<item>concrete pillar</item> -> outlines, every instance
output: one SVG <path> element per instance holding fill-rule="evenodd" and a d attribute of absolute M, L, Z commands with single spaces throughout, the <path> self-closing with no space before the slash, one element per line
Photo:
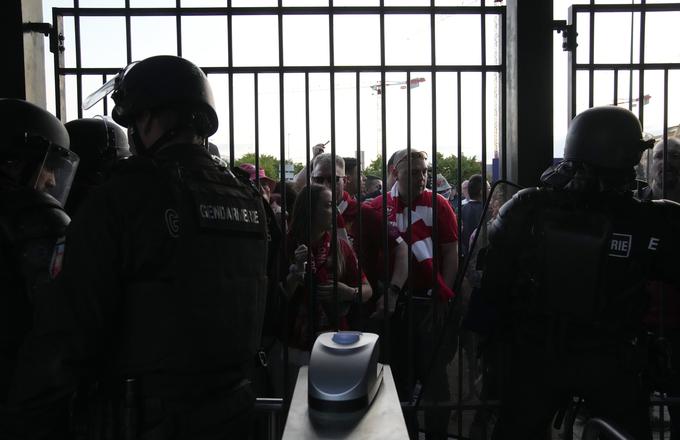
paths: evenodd
<path fill-rule="evenodd" d="M 24 55 L 25 89 L 26 99 L 31 102 L 46 109 L 46 83 L 45 60 L 45 47 L 49 45 L 48 38 L 43 34 L 35 32 L 24 33 L 23 39 Z M 43 22 L 42 5 L 42 0 L 22 0 L 22 14 L 24 23 L 31 22 L 37 23 Z"/>
<path fill-rule="evenodd" d="M 536 186 L 541 173 L 552 164 L 553 144 L 553 1 L 507 0 L 507 48 L 506 52 L 507 74 L 507 114 L 506 119 L 507 171 L 508 179 L 524 186 Z"/>

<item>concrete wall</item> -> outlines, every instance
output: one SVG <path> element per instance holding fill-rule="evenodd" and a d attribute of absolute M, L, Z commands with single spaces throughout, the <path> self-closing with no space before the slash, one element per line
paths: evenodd
<path fill-rule="evenodd" d="M 32 32 L 23 34 L 24 58 L 25 84 L 25 91 L 27 100 L 40 106 L 46 109 L 45 63 L 45 53 L 46 47 L 49 47 L 49 39 L 40 33 Z M 22 0 L 22 8 L 23 22 L 43 22 L 42 7 L 42 0 Z"/>

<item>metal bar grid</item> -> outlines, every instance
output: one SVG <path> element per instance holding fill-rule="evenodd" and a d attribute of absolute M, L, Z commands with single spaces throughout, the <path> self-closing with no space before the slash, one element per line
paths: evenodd
<path fill-rule="evenodd" d="M 77 14 L 74 15 L 75 39 L 75 46 L 76 64 L 76 68 L 82 68 L 81 53 L 81 43 L 80 20 L 80 16 Z M 77 102 L 81 103 L 83 98 L 82 95 L 82 76 L 77 74 L 76 79 L 76 88 Z M 78 105 L 77 112 L 78 118 L 82 118 L 82 106 Z M 79 10 L 79 0 L 74 0 L 74 9 Z"/>
<path fill-rule="evenodd" d="M 417 14 L 427 15 L 432 14 L 450 14 L 460 15 L 464 14 L 477 15 L 485 11 L 485 13 L 503 14 L 506 7 L 498 6 L 494 7 L 488 6 L 357 6 L 353 7 L 345 6 L 311 7 L 281 6 L 275 7 L 228 7 L 181 7 L 181 16 L 240 15 L 252 16 L 257 15 L 355 15 L 369 14 L 373 15 L 384 14 L 404 14 L 408 15 Z M 177 8 L 131 8 L 127 6 L 123 8 L 55 8 L 58 14 L 64 16 L 155 16 L 174 16 L 178 14 Z"/>
<path fill-rule="evenodd" d="M 569 52 L 569 104 L 570 108 L 569 115 L 570 120 L 575 116 L 577 105 L 577 72 L 584 71 L 588 73 L 589 82 L 588 91 L 588 106 L 593 107 L 594 84 L 593 80 L 595 71 L 612 71 L 614 75 L 614 104 L 618 103 L 618 95 L 619 71 L 629 71 L 629 85 L 628 108 L 632 111 L 633 103 L 633 73 L 638 71 L 638 99 L 642 100 L 644 95 L 645 79 L 645 72 L 652 71 L 659 71 L 680 70 L 680 62 L 645 62 L 645 56 L 646 12 L 680 12 L 680 3 L 648 4 L 643 0 L 639 4 L 619 5 L 610 5 L 594 4 L 594 0 L 591 0 L 590 4 L 584 5 L 574 5 L 570 7 L 568 23 L 576 29 L 579 14 L 588 14 L 590 33 L 588 42 L 589 54 L 587 63 L 578 63 L 577 58 L 578 47 Z M 611 13 L 613 12 L 622 13 L 631 12 L 631 57 L 629 63 L 599 63 L 595 61 L 595 16 L 599 13 Z M 638 38 L 639 52 L 637 62 L 633 59 L 634 37 L 634 14 L 639 14 Z M 638 117 L 644 127 L 644 105 L 638 105 Z"/>
<path fill-rule="evenodd" d="M 451 73 L 460 72 L 468 72 L 477 73 L 482 72 L 501 73 L 504 69 L 503 65 L 489 66 L 484 67 L 471 65 L 442 65 L 434 66 L 412 65 L 390 65 L 381 67 L 377 65 L 355 66 L 334 66 L 287 66 L 279 67 L 275 66 L 249 67 L 201 67 L 207 75 L 214 74 L 242 74 L 265 73 L 376 73 L 382 72 L 401 73 L 408 71 L 412 72 L 432 73 L 447 72 Z M 64 75 L 74 75 L 81 74 L 85 75 L 114 74 L 119 72 L 119 68 L 79 68 L 59 67 L 57 73 Z M 662 69 L 671 65 L 658 65 L 656 69 Z M 675 64 L 680 68 L 680 63 Z"/>
<path fill-rule="evenodd" d="M 281 0 L 276 8 L 232 8 L 229 0 L 227 8 L 181 8 L 179 0 L 175 8 L 150 9 L 144 8 L 131 8 L 128 0 L 125 9 L 69 8 L 54 8 L 54 16 L 123 16 L 126 21 L 126 52 L 128 62 L 132 61 L 131 16 L 175 16 L 177 25 L 177 54 L 182 55 L 182 17 L 196 15 L 226 15 L 228 20 L 228 65 L 221 67 L 205 67 L 206 74 L 224 74 L 228 76 L 229 147 L 230 165 L 234 167 L 234 97 L 233 74 L 252 74 L 254 83 L 253 97 L 255 108 L 255 165 L 259 170 L 259 74 L 278 74 L 279 82 L 280 150 L 280 173 L 282 184 L 285 173 L 285 147 L 284 88 L 286 74 L 304 73 L 305 79 L 305 99 L 306 163 L 310 162 L 310 112 L 309 73 L 326 73 L 330 77 L 331 118 L 331 154 L 335 157 L 335 75 L 339 73 L 354 73 L 356 80 L 356 101 L 357 155 L 358 169 L 361 169 L 360 141 L 361 135 L 359 83 L 362 73 L 380 72 L 381 94 L 381 127 L 382 173 L 383 181 L 387 182 L 388 172 L 386 161 L 387 157 L 386 73 L 405 73 L 408 85 L 414 72 L 430 73 L 432 83 L 432 163 L 433 177 L 437 176 L 437 101 L 438 97 L 437 88 L 438 73 L 455 73 L 457 93 L 456 101 L 457 147 L 458 157 L 462 158 L 462 72 L 480 73 L 482 82 L 482 174 L 486 178 L 487 147 L 486 132 L 486 89 L 488 73 L 498 74 L 502 82 L 501 111 L 505 115 L 505 64 L 503 56 L 498 64 L 487 64 L 486 47 L 487 16 L 496 15 L 502 25 L 502 44 L 506 43 L 505 26 L 505 7 L 434 7 L 434 0 L 429 7 L 384 7 L 384 0 L 379 7 L 334 7 L 331 0 L 330 7 L 312 8 L 283 7 Z M 380 65 L 338 66 L 334 63 L 333 16 L 345 14 L 380 14 Z M 287 15 L 328 14 L 329 20 L 330 63 L 326 66 L 285 66 L 283 54 L 283 16 Z M 254 67 L 233 65 L 232 37 L 232 19 L 233 15 L 276 15 L 278 19 L 279 66 Z M 430 21 L 431 65 L 387 65 L 385 49 L 385 14 L 429 14 Z M 480 65 L 456 65 L 436 64 L 436 18 L 437 14 L 481 14 L 481 43 L 482 61 Z M 105 82 L 106 76 L 118 73 L 119 68 L 82 68 L 79 62 L 73 69 L 55 63 L 55 78 L 71 75 L 101 75 Z M 458 436 L 462 435 L 462 410 L 478 408 L 480 405 L 466 405 L 459 394 L 457 401 L 444 403 L 440 407 L 458 410 Z M 411 90 L 407 86 L 407 129 L 406 148 L 411 151 Z M 388 248 L 386 203 L 383 203 L 383 249 Z M 504 133 L 506 124 L 501 120 L 501 158 L 506 162 Z M 433 191 L 433 217 L 436 218 L 436 192 Z M 385 335 L 389 345 L 389 322 L 385 320 Z M 437 245 L 435 237 L 434 266 L 438 265 Z M 337 277 L 334 278 L 334 292 L 337 307 Z M 337 223 L 333 221 L 333 236 L 337 236 Z M 385 267 L 389 267 L 389 256 L 385 252 Z M 434 234 L 437 238 L 437 223 L 433 222 Z M 411 168 L 410 154 L 408 154 L 409 177 Z M 458 176 L 463 171 L 458 160 Z M 386 191 L 390 189 L 386 187 L 382 197 L 386 202 Z M 412 352 L 413 339 L 407 342 Z M 459 372 L 464 367 L 459 357 Z M 505 166 L 501 166 L 502 176 L 506 173 Z M 411 213 L 409 209 L 408 221 L 411 225 Z M 338 202 L 333 191 L 333 203 Z M 413 269 L 409 258 L 409 273 Z M 331 181 L 335 181 L 335 167 Z M 462 179 L 458 179 L 459 192 Z M 409 244 L 409 256 L 413 251 Z M 429 408 L 428 403 L 420 408 Z M 386 285 L 390 285 L 385 274 Z M 411 316 L 409 322 L 414 325 Z M 79 94 L 78 101 L 83 101 Z M 308 185 L 311 169 L 307 179 Z"/>

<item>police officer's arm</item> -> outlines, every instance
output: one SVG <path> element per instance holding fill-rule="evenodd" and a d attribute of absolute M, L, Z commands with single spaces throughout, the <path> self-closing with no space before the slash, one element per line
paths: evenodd
<path fill-rule="evenodd" d="M 119 232 L 124 220 L 113 216 L 121 210 L 111 209 L 113 202 L 107 193 L 96 191 L 86 201 L 78 215 L 73 220 L 67 232 L 63 267 L 60 277 L 60 285 L 69 302 L 75 322 L 76 334 L 72 335 L 75 350 L 73 354 L 77 361 L 90 360 L 98 355 L 99 347 L 103 346 L 102 339 L 110 334 L 121 297 L 121 286 L 125 273 L 120 249 L 126 238 Z"/>
<path fill-rule="evenodd" d="M 523 244 L 522 240 L 527 240 L 527 234 L 534 202 L 540 195 L 538 188 L 528 188 L 517 193 L 512 199 L 502 206 L 497 217 L 490 226 L 488 232 L 489 248 L 485 258 L 486 263 L 484 269 L 481 294 L 488 301 L 494 302 L 502 300 L 507 292 L 507 287 L 513 283 L 513 277 L 517 274 L 516 265 L 520 250 Z"/>
<path fill-rule="evenodd" d="M 680 204 L 669 200 L 656 200 L 651 202 L 654 206 L 654 210 L 658 213 L 658 221 L 656 226 L 660 228 L 658 233 L 650 239 L 648 249 L 655 249 L 656 262 L 652 268 L 655 272 L 654 277 L 674 285 L 680 289 L 680 272 L 678 269 L 678 256 L 680 253 Z"/>
<path fill-rule="evenodd" d="M 458 242 L 453 242 L 451 243 L 446 243 L 441 245 L 442 259 L 442 276 L 446 284 L 449 288 L 453 288 L 454 281 L 458 270 Z"/>

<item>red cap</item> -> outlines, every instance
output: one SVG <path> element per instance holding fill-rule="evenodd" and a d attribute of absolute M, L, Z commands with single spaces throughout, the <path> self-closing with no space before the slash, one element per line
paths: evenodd
<path fill-rule="evenodd" d="M 256 181 L 256 169 L 255 165 L 248 163 L 244 163 L 239 166 L 239 168 L 247 172 L 251 181 Z M 263 168 L 259 168 L 259 178 L 262 183 L 271 185 L 273 187 L 276 183 L 272 178 L 267 177 Z"/>

